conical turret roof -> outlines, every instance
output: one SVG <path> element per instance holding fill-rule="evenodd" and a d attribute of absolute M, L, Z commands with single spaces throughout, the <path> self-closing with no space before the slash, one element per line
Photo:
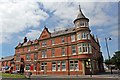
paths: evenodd
<path fill-rule="evenodd" d="M 81 19 L 87 19 L 89 22 L 89 19 L 85 17 L 81 9 L 80 4 L 79 7 L 79 12 L 76 19 L 74 20 L 74 24 L 76 20 Z"/>
<path fill-rule="evenodd" d="M 79 12 L 77 18 L 86 18 L 82 12 L 79 4 Z"/>

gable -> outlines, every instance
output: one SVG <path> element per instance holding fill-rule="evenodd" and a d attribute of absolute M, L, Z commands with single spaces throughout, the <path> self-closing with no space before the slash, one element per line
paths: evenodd
<path fill-rule="evenodd" d="M 50 31 L 49 33 L 48 28 L 45 27 L 41 34 L 39 38 L 40 40 L 48 38 L 50 38 Z"/>

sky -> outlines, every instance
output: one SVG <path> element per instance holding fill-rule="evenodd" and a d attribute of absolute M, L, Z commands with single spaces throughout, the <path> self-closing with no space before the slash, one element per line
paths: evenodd
<path fill-rule="evenodd" d="M 79 10 L 77 9 L 79 8 L 78 5 L 80 4 L 82 11 L 87 18 L 89 18 L 89 26 L 91 30 L 91 34 L 93 34 L 99 38 L 101 48 L 101 52 L 102 52 L 105 59 L 108 59 L 107 50 L 106 52 L 105 38 L 107 38 L 111 37 L 112 39 L 113 40 L 108 40 L 108 44 L 110 55 L 111 57 L 114 53 L 114 52 L 118 51 L 118 35 L 119 37 L 118 30 L 118 0 L 112 0 L 114 2 L 111 2 L 111 0 L 106 1 L 107 0 L 103 0 L 100 2 L 98 2 L 94 0 L 92 0 L 89 2 L 86 0 L 82 1 L 84 0 L 70 0 L 68 3 L 68 0 L 60 1 L 58 2 L 54 0 L 52 0 L 48 2 L 45 0 L 1 0 L 0 3 L 0 47 L 1 57 L 10 56 L 10 55 L 14 55 L 15 51 L 15 48 L 19 42 L 23 42 L 23 40 L 25 36 L 28 37 L 29 40 L 33 40 L 38 39 L 45 25 L 49 30 L 51 32 L 53 32 L 55 28 L 56 31 L 59 30 L 67 28 L 74 27 L 74 23 L 73 22 L 76 18 Z"/>

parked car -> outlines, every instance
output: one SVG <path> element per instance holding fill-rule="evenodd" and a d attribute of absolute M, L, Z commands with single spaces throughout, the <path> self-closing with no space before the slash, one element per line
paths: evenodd
<path fill-rule="evenodd" d="M 7 73 L 11 72 L 10 71 L 10 67 L 8 66 L 4 66 L 6 67 L 2 67 L 2 72 Z"/>

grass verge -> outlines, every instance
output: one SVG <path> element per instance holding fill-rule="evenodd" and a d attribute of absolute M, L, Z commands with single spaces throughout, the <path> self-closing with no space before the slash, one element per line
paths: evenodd
<path fill-rule="evenodd" d="M 12 74 L 6 73 L 2 73 L 2 78 L 25 78 L 25 76 L 20 74 Z"/>

